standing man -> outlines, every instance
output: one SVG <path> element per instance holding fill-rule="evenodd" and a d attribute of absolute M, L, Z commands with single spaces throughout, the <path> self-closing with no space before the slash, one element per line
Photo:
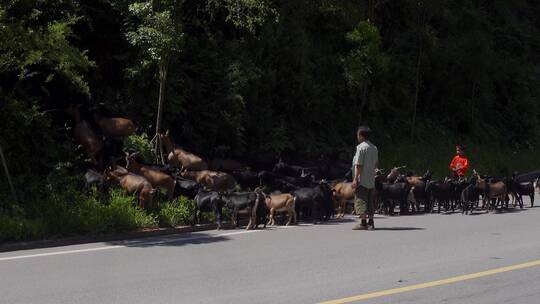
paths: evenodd
<path fill-rule="evenodd" d="M 353 160 L 353 179 L 352 186 L 355 191 L 355 199 L 354 206 L 357 215 L 360 215 L 361 223 L 353 227 L 353 230 L 374 230 L 374 222 L 373 217 L 374 213 L 373 198 L 373 192 L 375 185 L 375 172 L 378 162 L 378 150 L 376 146 L 372 144 L 369 140 L 371 133 L 371 128 L 364 126 L 360 126 L 357 130 L 357 136 L 358 144 L 356 148 L 356 153 Z M 369 222 L 366 221 L 369 216 Z"/>
<path fill-rule="evenodd" d="M 465 155 L 465 149 L 463 145 L 456 145 L 456 155 L 452 160 L 450 164 L 450 168 L 452 172 L 453 177 L 458 178 L 464 177 L 469 167 L 469 163 L 467 158 Z"/>

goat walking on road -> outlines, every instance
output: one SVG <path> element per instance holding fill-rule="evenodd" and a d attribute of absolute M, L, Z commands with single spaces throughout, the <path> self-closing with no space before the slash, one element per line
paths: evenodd
<path fill-rule="evenodd" d="M 288 221 L 286 225 L 296 224 L 296 218 L 297 214 L 295 210 L 296 198 L 289 194 L 266 195 L 262 190 L 263 189 L 259 187 L 254 191 L 264 197 L 266 206 L 269 211 L 269 216 L 267 224 L 272 226 L 276 223 L 274 217 L 277 212 L 288 212 Z"/>
<path fill-rule="evenodd" d="M 473 176 L 476 180 L 476 186 L 479 190 L 482 195 L 483 201 L 483 205 L 485 205 L 487 211 L 495 211 L 499 203 L 507 209 L 509 200 L 508 195 L 508 189 L 506 181 L 495 181 L 489 182 L 486 178 L 482 178 L 474 169 L 473 171 Z"/>

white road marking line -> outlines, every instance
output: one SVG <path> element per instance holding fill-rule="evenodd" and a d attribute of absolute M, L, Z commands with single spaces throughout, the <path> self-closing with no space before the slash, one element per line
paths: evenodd
<path fill-rule="evenodd" d="M 38 257 L 49 256 L 60 255 L 76 253 L 88 252 L 114 249 L 123 247 L 127 247 L 123 245 L 111 245 L 113 246 L 108 246 L 93 248 L 81 249 L 77 250 L 73 250 L 54 252 L 44 253 L 38 254 L 26 255 L 7 257 L 0 258 L 0 261 L 5 261 L 21 259 Z"/>
<path fill-rule="evenodd" d="M 126 245 L 113 245 L 91 248 L 71 250 L 52 252 L 36 254 L 15 256 L 7 257 L 1 257 L 0 261 L 6 261 L 30 258 L 49 256 L 62 255 L 88 252 L 108 250 L 122 248 L 126 248 L 135 245 L 158 245 L 168 243 L 178 242 L 183 241 L 188 241 L 211 238 L 222 237 L 234 235 L 244 234 L 258 232 L 263 230 L 245 230 L 247 231 L 242 231 L 225 233 L 213 235 L 198 236 L 192 237 L 182 237 L 170 239 L 161 240 L 157 241 L 129 241 L 124 244 Z"/>
<path fill-rule="evenodd" d="M 304 227 L 313 226 L 313 224 L 295 224 L 297 225 L 282 226 L 278 225 L 274 226 L 267 226 L 267 228 L 278 229 L 292 229 L 300 227 Z"/>

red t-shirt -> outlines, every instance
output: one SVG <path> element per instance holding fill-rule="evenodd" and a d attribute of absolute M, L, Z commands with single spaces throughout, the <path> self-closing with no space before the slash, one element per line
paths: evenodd
<path fill-rule="evenodd" d="M 450 164 L 450 169 L 456 169 L 456 171 L 457 175 L 461 177 L 465 175 L 469 167 L 468 159 L 466 157 L 462 156 L 456 155 L 452 160 Z M 461 168 L 459 168 L 458 170 L 456 165 L 461 164 Z"/>

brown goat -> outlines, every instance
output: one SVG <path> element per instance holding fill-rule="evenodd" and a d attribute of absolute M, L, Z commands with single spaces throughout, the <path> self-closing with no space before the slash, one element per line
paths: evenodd
<path fill-rule="evenodd" d="M 425 186 L 425 182 L 423 180 L 421 176 L 409 176 L 411 177 L 406 177 L 406 179 L 407 183 L 411 186 L 408 197 L 407 201 L 409 202 L 411 209 L 414 213 L 414 209 L 419 210 L 420 207 L 418 203 L 414 194 L 415 188 L 416 187 L 420 187 Z"/>
<path fill-rule="evenodd" d="M 113 117 L 115 118 L 103 117 L 94 112 L 94 121 L 98 124 L 102 131 L 105 136 L 109 138 L 122 138 L 127 137 L 133 134 L 137 129 L 136 125 L 130 120 L 125 118 Z"/>
<path fill-rule="evenodd" d="M 406 181 L 411 185 L 411 187 L 419 186 L 423 185 L 424 182 L 421 176 L 409 176 L 411 177 L 406 177 Z"/>
<path fill-rule="evenodd" d="M 336 217 L 344 217 L 346 209 L 346 202 L 354 199 L 355 195 L 355 191 L 352 187 L 352 183 L 348 182 L 341 182 L 336 184 L 333 188 L 333 199 L 334 203 L 337 208 L 337 212 Z"/>
<path fill-rule="evenodd" d="M 236 181 L 233 176 L 227 173 L 207 170 L 197 171 L 188 171 L 184 169 L 180 174 L 183 177 L 197 182 L 210 189 L 214 191 L 221 192 L 226 192 L 233 189 L 236 185 Z"/>
<path fill-rule="evenodd" d="M 200 157 L 181 148 L 175 147 L 170 137 L 169 130 L 167 130 L 165 134 L 161 134 L 159 135 L 163 143 L 168 154 L 167 158 L 168 164 L 174 167 L 195 171 L 207 170 L 208 166 L 206 162 Z"/>
<path fill-rule="evenodd" d="M 73 106 L 75 105 L 70 105 L 65 111 L 66 114 L 72 117 L 75 122 L 75 126 L 73 131 L 74 135 L 75 141 L 83 147 L 87 155 L 91 160 L 94 165 L 99 165 L 101 162 L 101 157 L 103 149 L 104 144 L 102 138 L 95 133 L 89 123 L 85 120 L 81 119 L 80 108 L 82 105 Z"/>
<path fill-rule="evenodd" d="M 174 198 L 174 191 L 176 183 L 175 179 L 171 176 L 163 172 L 137 162 L 136 158 L 140 153 L 136 153 L 130 154 L 126 153 L 126 159 L 127 167 L 128 171 L 144 177 L 151 183 L 153 187 L 165 189 L 167 192 L 168 199 L 171 200 Z"/>
<path fill-rule="evenodd" d="M 261 187 L 254 190 L 256 192 L 264 195 L 266 205 L 269 211 L 269 217 L 267 225 L 274 225 L 275 223 L 274 216 L 276 212 L 288 212 L 288 220 L 286 225 L 296 224 L 297 216 L 295 209 L 296 199 L 293 195 L 289 194 L 267 195 L 263 193 Z"/>
<path fill-rule="evenodd" d="M 133 194 L 137 195 L 139 205 L 144 209 L 146 207 L 150 207 L 152 204 L 153 197 L 156 191 L 148 180 L 142 176 L 137 175 L 129 172 L 125 169 L 121 167 L 116 167 L 116 169 L 112 171 L 112 167 L 108 167 L 104 173 L 104 177 L 106 181 L 119 183 L 124 192 L 128 194 Z"/>
<path fill-rule="evenodd" d="M 405 164 L 404 166 L 396 167 L 392 168 L 390 172 L 387 176 L 387 181 L 391 183 L 394 183 L 397 178 L 398 177 L 400 173 L 399 171 L 407 167 Z"/>
<path fill-rule="evenodd" d="M 487 205 L 487 210 L 495 210 L 497 206 L 497 200 L 505 203 L 506 207 L 508 207 L 508 188 L 505 182 L 501 181 L 490 183 L 480 177 L 476 170 L 473 170 L 473 175 L 476 179 L 476 186 L 480 191 L 482 195 L 483 199 L 483 205 Z"/>

